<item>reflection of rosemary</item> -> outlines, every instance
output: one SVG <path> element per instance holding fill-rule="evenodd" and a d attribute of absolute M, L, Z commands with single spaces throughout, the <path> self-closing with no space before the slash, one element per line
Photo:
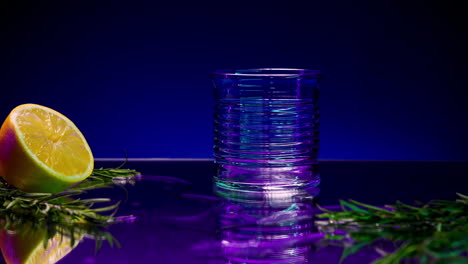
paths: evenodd
<path fill-rule="evenodd" d="M 381 208 L 353 201 L 341 201 L 342 211 L 337 212 L 321 209 L 326 212 L 318 217 L 327 218 L 329 222 L 324 226 L 334 231 L 326 235 L 326 239 L 346 241 L 350 240 L 354 243 L 344 248 L 342 260 L 366 246 L 373 245 L 382 257 L 373 263 L 378 264 L 403 263 L 407 261 L 416 260 L 420 263 L 468 263 L 468 196 L 458 194 L 459 199 L 454 201 L 438 200 L 423 204 L 413 206 L 398 202 L 394 205 Z M 378 244 L 384 240 L 393 241 L 396 248 L 393 252 L 385 249 Z"/>
<path fill-rule="evenodd" d="M 113 202 L 107 198 L 80 199 L 75 197 L 90 190 L 111 186 L 115 180 L 128 179 L 139 174 L 137 171 L 119 168 L 112 169 L 98 169 L 94 170 L 92 175 L 82 182 L 74 187 L 62 192 L 53 194 L 47 193 L 25 193 L 9 185 L 0 178 L 0 230 L 7 229 L 13 229 L 18 232 L 23 227 L 38 229 L 47 228 L 47 237 L 51 239 L 57 232 L 69 236 L 72 240 L 72 245 L 77 234 L 91 236 L 96 239 L 96 247 L 99 248 L 105 239 L 112 245 L 116 240 L 104 229 L 111 224 L 127 218 L 115 217 L 115 213 L 120 202 Z"/>

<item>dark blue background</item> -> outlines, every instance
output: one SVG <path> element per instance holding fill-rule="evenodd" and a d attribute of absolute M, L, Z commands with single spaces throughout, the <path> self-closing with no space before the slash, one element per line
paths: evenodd
<path fill-rule="evenodd" d="M 0 32 L 0 115 L 3 119 L 15 105 L 29 102 L 45 105 L 60 111 L 74 121 L 86 136 L 96 157 L 123 157 L 123 148 L 132 157 L 210 158 L 212 154 L 212 86 L 208 74 L 215 69 L 266 67 L 299 67 L 320 69 L 325 75 L 321 88 L 321 159 L 468 160 L 467 106 L 464 91 L 467 87 L 466 17 L 461 6 L 438 5 L 425 1 L 286 1 L 280 4 L 250 3 L 219 1 L 212 3 L 182 1 L 161 4 L 156 1 L 97 1 L 93 4 L 68 4 L 60 6 L 59 1 L 39 6 L 29 4 L 14 8 L 9 1 L 2 1 Z"/>

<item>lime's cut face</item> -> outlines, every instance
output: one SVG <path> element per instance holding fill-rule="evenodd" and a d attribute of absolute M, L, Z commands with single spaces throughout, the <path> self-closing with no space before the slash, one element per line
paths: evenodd
<path fill-rule="evenodd" d="M 58 173 L 67 176 L 72 176 L 86 171 L 89 165 L 93 160 L 86 142 L 83 136 L 72 122 L 64 116 L 55 111 L 44 108 L 27 108 L 22 111 L 18 111 L 13 115 L 13 119 L 16 125 L 22 140 L 26 146 L 37 159 Z"/>
<path fill-rule="evenodd" d="M 26 104 L 15 107 L 0 128 L 0 174 L 8 183 L 25 192 L 43 192 L 52 193 L 59 192 L 85 179 L 92 173 L 94 166 L 94 159 L 90 148 L 84 136 L 71 120 L 54 110 L 43 106 L 32 104 Z"/>

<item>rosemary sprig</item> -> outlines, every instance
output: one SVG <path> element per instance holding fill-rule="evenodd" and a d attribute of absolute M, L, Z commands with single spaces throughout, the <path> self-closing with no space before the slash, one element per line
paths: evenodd
<path fill-rule="evenodd" d="M 77 233 L 96 239 L 96 251 L 102 244 L 103 240 L 107 240 L 111 246 L 118 243 L 106 229 L 110 224 L 133 219 L 133 216 L 121 217 L 115 216 L 120 202 L 114 202 L 107 198 L 80 199 L 75 196 L 97 189 L 109 187 L 116 183 L 122 183 L 134 178 L 139 172 L 127 169 L 122 169 L 122 165 L 117 168 L 103 169 L 95 169 L 90 177 L 79 184 L 62 192 L 53 194 L 49 193 L 29 193 L 23 192 L 8 184 L 0 177 L 0 230 L 13 230 L 19 233 L 23 228 L 31 231 L 47 228 L 47 238 L 51 238 L 58 233 L 69 236 L 73 245 Z"/>
<path fill-rule="evenodd" d="M 459 199 L 454 201 L 436 200 L 414 206 L 399 202 L 394 205 L 389 205 L 382 208 L 354 201 L 339 201 L 343 210 L 338 212 L 322 209 L 325 213 L 318 215 L 319 218 L 327 218 L 326 222 L 320 221 L 319 229 L 326 233 L 325 238 L 331 241 L 342 241 L 345 246 L 341 260 L 367 246 L 373 246 L 381 256 L 374 264 L 404 263 L 416 260 L 420 263 L 468 263 L 468 196 L 458 194 Z M 393 242 L 394 250 L 386 249 L 384 240 Z"/>

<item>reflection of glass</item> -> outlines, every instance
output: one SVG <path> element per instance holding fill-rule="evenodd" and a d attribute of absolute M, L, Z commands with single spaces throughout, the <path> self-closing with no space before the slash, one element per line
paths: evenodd
<path fill-rule="evenodd" d="M 215 111 L 214 151 L 217 171 L 215 179 L 219 189 L 239 189 L 269 192 L 268 188 L 281 189 L 287 192 L 292 189 L 318 184 L 317 162 L 319 141 L 318 104 L 318 86 L 320 75 L 319 71 L 298 69 L 252 69 L 250 70 L 218 71 L 212 74 L 212 79 L 214 83 L 216 104 Z"/>
<path fill-rule="evenodd" d="M 311 239 L 314 235 L 315 228 L 313 224 L 314 212 L 313 200 L 318 194 L 319 190 L 313 187 L 308 189 L 277 190 L 273 189 L 254 194 L 248 191 L 232 190 L 228 193 L 223 188 L 224 200 L 220 209 L 219 219 L 221 227 L 221 246 L 226 263 L 308 263 L 310 253 L 312 253 L 312 246 Z"/>

